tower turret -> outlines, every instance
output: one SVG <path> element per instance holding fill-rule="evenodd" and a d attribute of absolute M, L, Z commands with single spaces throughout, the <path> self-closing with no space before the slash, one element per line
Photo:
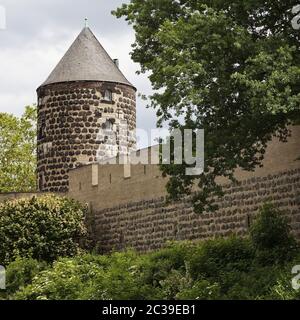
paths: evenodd
<path fill-rule="evenodd" d="M 92 163 L 121 154 L 125 154 L 135 150 L 136 144 L 134 132 L 136 128 L 136 89 L 125 77 L 120 70 L 116 61 L 112 60 L 89 28 L 85 27 L 45 82 L 37 90 L 38 102 L 38 183 L 40 191 L 64 192 L 68 190 L 69 182 L 69 170 L 79 166 Z M 115 139 L 105 134 L 106 130 L 115 133 Z"/>

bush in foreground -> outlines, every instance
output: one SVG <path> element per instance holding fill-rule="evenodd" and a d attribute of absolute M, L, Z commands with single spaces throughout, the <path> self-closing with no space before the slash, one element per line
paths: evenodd
<path fill-rule="evenodd" d="M 261 264 L 270 265 L 292 260 L 297 250 L 297 243 L 291 232 L 291 228 L 286 217 L 271 204 L 266 204 L 261 208 L 260 213 L 250 230 L 250 235 L 251 241 L 256 252 L 256 258 Z"/>
<path fill-rule="evenodd" d="M 66 198 L 54 196 L 43 196 L 43 197 L 10 201 L 0 204 L 0 264 L 7 265 L 17 257 L 30 257 L 34 259 L 50 262 L 55 260 L 63 256 L 71 256 L 78 253 L 79 243 L 80 238 L 84 236 L 86 232 L 84 224 L 84 210 L 79 203 Z"/>
<path fill-rule="evenodd" d="M 195 272 L 193 277 L 190 272 L 190 266 L 193 262 L 188 257 L 182 265 L 170 266 L 165 254 L 169 251 L 170 255 L 179 253 L 178 244 L 173 244 L 162 250 L 164 254 L 161 259 L 161 267 L 165 261 L 165 266 L 159 271 L 152 273 L 156 266 L 156 254 L 151 253 L 142 255 L 132 252 L 114 253 L 110 255 L 102 256 L 86 254 L 71 258 L 64 258 L 60 259 L 46 269 L 38 273 L 26 286 L 22 287 L 10 296 L 11 299 L 26 300 L 154 300 L 158 299 L 171 300 L 213 300 L 218 299 L 226 300 L 283 299 L 300 299 L 299 293 L 291 288 L 291 270 L 290 265 L 282 266 L 263 266 L 255 265 L 253 261 L 249 261 L 248 271 L 241 272 L 234 269 L 230 270 L 228 264 L 224 262 L 225 270 L 219 269 L 215 274 L 208 277 L 202 273 L 202 268 Z M 193 244 L 193 257 L 194 259 L 203 243 Z M 224 243 L 229 253 L 230 253 L 228 243 Z M 164 272 L 169 269 L 169 273 Z"/>

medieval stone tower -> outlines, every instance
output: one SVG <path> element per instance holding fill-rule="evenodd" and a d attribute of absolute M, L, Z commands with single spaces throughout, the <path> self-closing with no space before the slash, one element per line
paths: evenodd
<path fill-rule="evenodd" d="M 84 165 L 96 162 L 122 154 L 127 154 L 135 149 L 136 142 L 135 138 L 136 120 L 136 90 L 119 69 L 117 60 L 112 60 L 89 28 L 85 27 L 62 59 L 44 83 L 37 89 L 38 99 L 38 185 L 40 191 L 61 192 L 67 191 L 69 186 L 69 170 Z M 115 133 L 110 136 L 107 131 Z"/>

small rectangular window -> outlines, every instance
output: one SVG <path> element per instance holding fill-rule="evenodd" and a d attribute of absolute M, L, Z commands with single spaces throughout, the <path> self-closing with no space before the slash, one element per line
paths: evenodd
<path fill-rule="evenodd" d="M 45 132 L 46 123 L 45 119 L 41 119 L 39 124 L 38 127 L 38 140 L 41 140 L 45 138 L 46 137 Z"/>
<path fill-rule="evenodd" d="M 108 90 L 105 91 L 104 100 L 107 101 L 112 101 L 112 91 Z"/>
<path fill-rule="evenodd" d="M 44 179 L 42 173 L 39 177 L 39 191 L 43 191 Z"/>

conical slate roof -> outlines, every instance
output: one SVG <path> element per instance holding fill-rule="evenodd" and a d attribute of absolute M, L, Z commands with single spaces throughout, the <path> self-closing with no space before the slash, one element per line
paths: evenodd
<path fill-rule="evenodd" d="M 42 85 L 43 86 L 50 84 L 57 83 L 75 81 L 101 81 L 114 82 L 133 86 L 125 77 L 89 28 L 85 27 L 58 64 L 48 78 Z"/>

